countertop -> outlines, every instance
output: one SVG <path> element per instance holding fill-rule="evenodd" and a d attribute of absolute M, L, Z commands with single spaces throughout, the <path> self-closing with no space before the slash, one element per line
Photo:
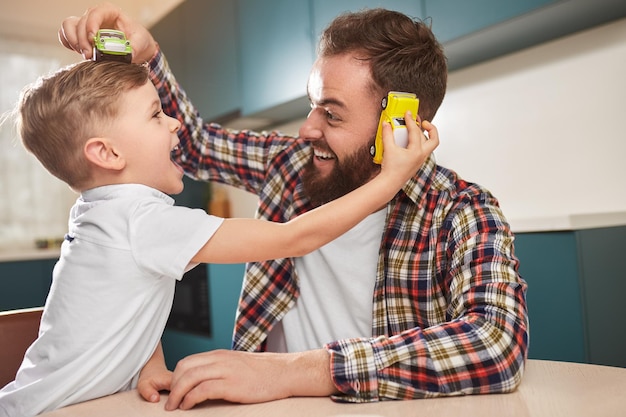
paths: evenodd
<path fill-rule="evenodd" d="M 511 394 L 471 395 L 461 397 L 441 398 L 407 401 L 384 401 L 375 403 L 357 404 L 336 403 L 325 397 L 293 398 L 257 404 L 235 404 L 222 401 L 208 401 L 190 410 L 166 412 L 163 407 L 167 394 L 162 394 L 160 403 L 154 404 L 142 400 L 136 391 L 129 391 L 67 407 L 44 415 L 48 417 L 69 417 L 88 416 L 92 417 L 193 416 L 238 416 L 305 417 L 410 416 L 453 417 L 462 416 L 559 417 L 591 416 L 604 417 L 623 416 L 625 412 L 626 369 L 622 368 L 561 362 L 529 360 L 520 387 Z"/>
<path fill-rule="evenodd" d="M 626 211 L 622 212 L 610 212 L 598 213 L 576 214 L 567 214 L 543 217 L 539 216 L 524 218 L 507 218 L 514 233 L 540 232 L 563 231 L 587 229 L 611 227 L 626 226 Z"/>

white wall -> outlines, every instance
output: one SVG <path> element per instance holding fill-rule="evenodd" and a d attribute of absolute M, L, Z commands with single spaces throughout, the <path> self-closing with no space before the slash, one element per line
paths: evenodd
<path fill-rule="evenodd" d="M 487 187 L 499 198 L 504 211 L 514 230 L 566 229 L 572 225 L 571 218 L 582 215 L 599 214 L 606 219 L 622 222 L 626 217 L 611 212 L 626 212 L 626 85 L 626 19 L 451 73 L 447 95 L 434 121 L 440 131 L 441 145 L 435 152 L 439 163 L 455 170 L 464 178 Z M 234 215 L 253 213 L 255 199 L 247 194 L 232 192 Z M 287 133 L 296 134 L 300 120 L 280 128 Z"/>
<path fill-rule="evenodd" d="M 34 157 L 26 152 L 17 136 L 14 126 L 14 119 L 8 117 L 0 127 L 0 251 L 13 250 L 33 247 L 35 239 L 55 239 L 62 238 L 67 229 L 68 212 L 76 197 L 68 186 L 47 172 Z M 25 85 L 33 83 L 39 76 L 53 71 L 76 60 L 75 54 L 65 53 L 63 47 L 4 40 L 0 38 L 0 115 L 6 118 L 16 105 L 20 92 Z"/>
<path fill-rule="evenodd" d="M 533 219 L 559 218 L 573 215 L 618 212 L 626 212 L 626 163 L 626 130 L 626 19 L 616 22 L 450 74 L 448 94 L 435 121 L 440 130 L 441 146 L 436 152 L 440 164 L 451 167 L 464 177 L 487 187 L 497 196 L 513 227 L 532 229 Z"/>

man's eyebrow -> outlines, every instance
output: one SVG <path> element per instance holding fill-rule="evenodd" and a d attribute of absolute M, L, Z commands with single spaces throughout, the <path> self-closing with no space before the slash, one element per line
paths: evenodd
<path fill-rule="evenodd" d="M 314 103 L 318 106 L 324 107 L 331 106 L 335 106 L 344 109 L 346 108 L 346 104 L 342 101 L 338 99 L 330 97 L 331 98 L 325 98 L 321 100 L 317 103 Z M 310 100 L 308 100 L 312 103 L 314 102 Z"/>

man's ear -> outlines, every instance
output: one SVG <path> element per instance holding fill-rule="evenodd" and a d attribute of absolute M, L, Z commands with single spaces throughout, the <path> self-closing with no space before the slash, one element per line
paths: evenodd
<path fill-rule="evenodd" d="M 104 169 L 117 170 L 123 169 L 125 165 L 125 160 L 110 141 L 106 138 L 97 137 L 88 139 L 84 147 L 84 152 L 87 159 L 92 163 Z"/>

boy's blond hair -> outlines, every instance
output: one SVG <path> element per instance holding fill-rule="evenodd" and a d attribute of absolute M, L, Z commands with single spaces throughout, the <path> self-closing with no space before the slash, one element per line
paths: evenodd
<path fill-rule="evenodd" d="M 78 190 L 90 180 L 90 166 L 84 155 L 83 146 L 90 137 L 102 136 L 101 130 L 119 114 L 121 95 L 131 89 L 139 87 L 148 82 L 148 67 L 118 62 L 104 62 L 84 61 L 64 68 L 49 76 L 40 78 L 37 82 L 23 90 L 17 108 L 17 128 L 25 148 L 34 155 L 50 173 L 68 184 L 71 188 Z"/>

